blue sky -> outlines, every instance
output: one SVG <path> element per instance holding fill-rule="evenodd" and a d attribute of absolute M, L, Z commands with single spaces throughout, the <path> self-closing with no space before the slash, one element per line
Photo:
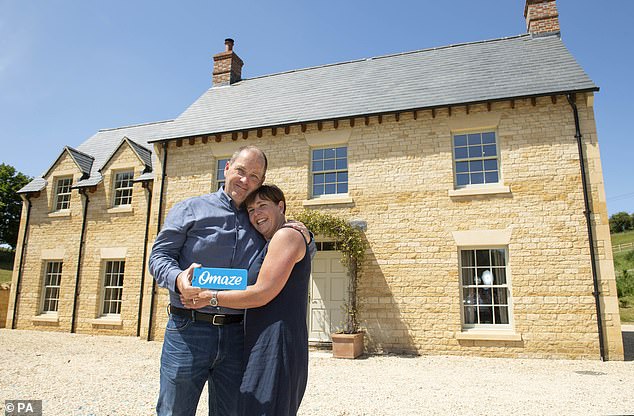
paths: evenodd
<path fill-rule="evenodd" d="M 381 1 L 365 0 L 284 0 L 280 1 L 144 0 L 75 1 L 67 0 L 0 0 L 0 163 L 10 164 L 29 176 L 37 176 L 47 169 L 66 144 L 75 148 L 98 130 L 175 118 L 211 85 L 212 55 L 223 50 L 225 37 L 235 38 L 235 51 L 244 60 L 243 78 L 318 65 L 420 49 L 516 35 L 526 32 L 523 16 L 524 0 Z M 630 20 L 634 12 L 634 0 L 557 0 L 563 41 L 601 90 L 596 96 L 595 108 L 609 213 L 634 211 L 634 141 L 629 138 L 629 121 L 634 115 L 632 79 L 634 34 Z"/>

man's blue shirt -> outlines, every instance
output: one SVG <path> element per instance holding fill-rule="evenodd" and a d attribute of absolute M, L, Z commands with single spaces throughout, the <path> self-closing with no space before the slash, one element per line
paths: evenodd
<path fill-rule="evenodd" d="M 193 263 L 198 263 L 205 267 L 236 268 L 247 269 L 264 245 L 264 238 L 251 226 L 246 210 L 237 208 L 232 199 L 221 189 L 214 193 L 188 199 L 178 203 L 170 210 L 163 226 L 154 243 L 149 260 L 149 269 L 160 287 L 170 289 L 170 304 L 179 307 L 183 307 L 175 286 L 177 276 Z M 209 306 L 199 311 L 218 313 L 240 313 L 243 311 L 226 308 L 213 308 Z"/>

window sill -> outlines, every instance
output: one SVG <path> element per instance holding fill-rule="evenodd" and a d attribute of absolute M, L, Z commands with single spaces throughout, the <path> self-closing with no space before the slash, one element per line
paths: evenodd
<path fill-rule="evenodd" d="M 107 213 L 109 214 L 118 213 L 129 213 L 133 212 L 133 206 L 131 205 L 125 205 L 121 206 L 118 206 L 107 209 Z"/>
<path fill-rule="evenodd" d="M 42 314 L 34 316 L 31 319 L 33 323 L 59 323 L 59 318 L 57 314 L 55 313 L 56 314 L 50 313 L 52 314 Z"/>
<path fill-rule="evenodd" d="M 94 319 L 91 320 L 91 324 L 97 326 L 120 326 L 122 325 L 122 321 L 120 317 L 113 317 L 107 316 L 109 317 L 102 317 Z"/>
<path fill-rule="evenodd" d="M 350 204 L 354 203 L 354 199 L 346 195 L 341 196 L 328 196 L 315 198 L 308 200 L 304 200 L 302 203 L 304 207 L 313 206 L 331 205 Z"/>
<path fill-rule="evenodd" d="M 455 338 L 459 340 L 493 341 L 522 341 L 522 335 L 511 331 L 469 330 L 471 331 L 467 331 L 456 333 Z"/>
<path fill-rule="evenodd" d="M 491 185 L 493 186 L 472 187 L 450 190 L 448 192 L 448 196 L 451 197 L 476 196 L 481 195 L 506 194 L 511 194 L 510 186 L 498 185 Z"/>
<path fill-rule="evenodd" d="M 48 213 L 48 217 L 71 217 L 71 213 L 70 209 L 66 209 L 68 210 L 63 210 L 55 211 Z"/>

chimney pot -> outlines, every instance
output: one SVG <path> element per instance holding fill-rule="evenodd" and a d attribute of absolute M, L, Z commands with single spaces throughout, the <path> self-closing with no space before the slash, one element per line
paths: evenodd
<path fill-rule="evenodd" d="M 228 39 L 225 39 L 225 51 L 228 52 L 232 51 L 233 49 L 234 44 L 234 40 L 230 38 L 226 38 Z"/>
<path fill-rule="evenodd" d="M 241 71 L 243 64 L 243 62 L 233 50 L 234 40 L 228 37 L 225 41 L 225 51 L 219 53 L 213 56 L 214 63 L 213 67 L 212 86 L 214 87 L 232 84 L 241 80 Z"/>

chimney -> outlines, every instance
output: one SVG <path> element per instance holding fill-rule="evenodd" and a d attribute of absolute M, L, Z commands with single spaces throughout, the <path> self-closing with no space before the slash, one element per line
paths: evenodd
<path fill-rule="evenodd" d="M 214 64 L 213 70 L 212 85 L 214 87 L 233 84 L 234 83 L 241 80 L 241 70 L 244 62 L 233 52 L 234 40 L 229 38 L 225 40 L 225 51 L 217 54 L 213 56 Z"/>
<path fill-rule="evenodd" d="M 559 33 L 560 29 L 556 0 L 526 0 L 524 15 L 526 19 L 527 28 L 527 32 L 533 34 Z"/>

